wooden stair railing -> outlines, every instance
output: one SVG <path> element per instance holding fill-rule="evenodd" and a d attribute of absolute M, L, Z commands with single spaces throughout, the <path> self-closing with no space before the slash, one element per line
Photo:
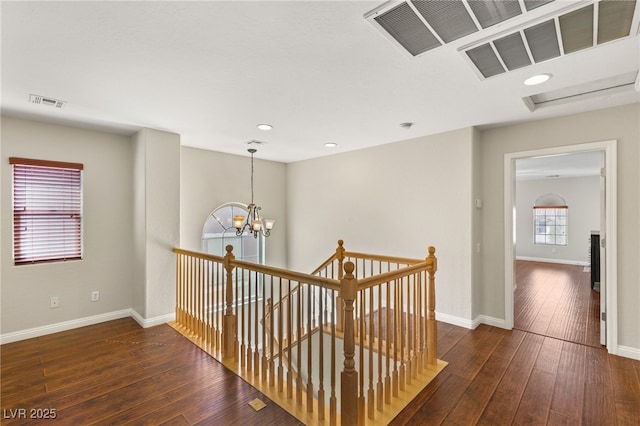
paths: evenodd
<path fill-rule="evenodd" d="M 175 248 L 177 266 L 176 287 L 176 328 L 306 424 L 349 425 L 388 422 L 397 414 L 403 403 L 407 403 L 447 364 L 436 359 L 435 294 L 435 273 L 437 266 L 434 247 L 430 247 L 428 258 L 421 260 L 347 252 L 340 240 L 336 252 L 310 275 L 235 259 L 230 245 L 224 257 Z M 338 363 L 343 365 L 338 385 Z"/>

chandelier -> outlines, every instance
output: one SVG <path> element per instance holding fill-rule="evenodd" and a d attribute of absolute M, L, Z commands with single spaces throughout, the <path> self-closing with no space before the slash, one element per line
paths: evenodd
<path fill-rule="evenodd" d="M 270 232 L 273 227 L 275 221 L 270 219 L 263 219 L 260 213 L 261 207 L 256 206 L 254 203 L 254 190 L 253 186 L 254 176 L 254 154 L 257 150 L 252 148 L 247 150 L 251 155 L 251 203 L 247 206 L 248 214 L 246 218 L 242 215 L 234 216 L 233 221 L 234 226 L 236 229 L 236 235 L 239 236 L 243 235 L 246 231 L 251 232 L 256 239 L 260 234 L 266 237 L 270 236 Z"/>

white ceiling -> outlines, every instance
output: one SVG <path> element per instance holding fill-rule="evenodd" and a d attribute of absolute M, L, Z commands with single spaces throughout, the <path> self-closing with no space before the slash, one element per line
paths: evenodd
<path fill-rule="evenodd" d="M 2 114 L 131 134 L 144 126 L 180 134 L 183 145 L 245 155 L 249 140 L 264 141 L 255 158 L 289 162 L 473 126 L 494 126 L 640 102 L 639 92 L 632 89 L 544 107 L 531 112 L 521 99 L 531 95 L 638 71 L 640 59 L 637 9 L 632 28 L 632 36 L 483 80 L 478 78 L 458 49 L 491 35 L 512 30 L 526 21 L 579 3 L 559 0 L 459 40 L 414 58 L 399 50 L 363 17 L 383 1 L 331 1 L 79 2 L 2 2 Z M 63 109 L 29 103 L 30 93 L 65 101 Z M 521 84 L 525 78 L 541 72 L 554 74 L 550 82 L 531 87 Z M 271 123 L 275 129 L 266 132 L 256 129 L 258 123 Z M 324 148 L 325 141 L 339 144 L 337 148 Z M 415 123 L 410 129 L 399 126 L 404 122 Z"/>

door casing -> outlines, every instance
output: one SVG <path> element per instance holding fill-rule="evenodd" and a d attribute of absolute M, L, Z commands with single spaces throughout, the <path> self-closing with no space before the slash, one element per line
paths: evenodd
<path fill-rule="evenodd" d="M 601 293 L 604 298 L 603 307 L 607 317 L 605 332 L 607 349 L 609 353 L 617 355 L 618 350 L 617 333 L 617 197 L 617 140 L 611 140 L 603 141 L 504 154 L 504 209 L 505 301 L 505 328 L 512 329 L 514 325 L 514 305 L 515 217 L 516 208 L 515 203 L 515 162 L 519 159 L 576 153 L 592 151 L 604 151 L 606 175 L 605 188 L 606 197 L 604 197 L 605 225 L 604 230 L 600 229 L 600 236 L 606 240 L 606 250 L 603 276 L 601 278 Z"/>

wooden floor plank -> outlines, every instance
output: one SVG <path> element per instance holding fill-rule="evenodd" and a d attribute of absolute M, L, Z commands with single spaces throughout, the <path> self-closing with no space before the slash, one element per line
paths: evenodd
<path fill-rule="evenodd" d="M 508 366 L 504 359 L 492 355 L 483 366 L 465 392 L 450 412 L 445 420 L 444 424 L 457 425 L 475 424 L 477 422 L 489 401 Z"/>
<path fill-rule="evenodd" d="M 554 412 L 573 419 L 580 420 L 583 409 L 585 374 L 585 359 L 586 353 L 585 346 L 579 345 L 569 342 L 564 342 L 555 384 L 551 407 Z"/>
<path fill-rule="evenodd" d="M 559 339 L 592 346 L 600 347 L 600 293 L 592 290 L 590 284 L 590 274 L 581 266 L 517 260 L 516 265 L 516 289 L 514 293 L 514 328 Z"/>
<path fill-rule="evenodd" d="M 2 375 L 0 379 L 0 398 L 4 414 L 19 408 L 48 408 L 56 410 L 57 420 L 45 424 L 68 425 L 88 424 L 171 425 L 299 425 L 300 422 L 179 334 L 167 325 L 142 329 L 132 319 L 123 319 L 0 346 Z M 607 354 L 601 347 L 584 346 L 519 330 L 509 331 L 483 325 L 474 330 L 438 323 L 441 359 L 450 363 L 390 424 L 399 425 L 546 424 L 620 425 L 640 424 L 640 362 Z M 31 422 L 16 418 L 2 418 L 2 425 L 44 424 L 35 420 Z M 247 405 L 255 397 L 267 402 L 267 407 L 257 413 Z"/>
<path fill-rule="evenodd" d="M 514 418 L 513 423 L 516 424 L 540 425 L 546 423 L 549 411 L 554 386 L 555 378 L 554 374 L 549 372 L 534 368 L 530 376 Z"/>

